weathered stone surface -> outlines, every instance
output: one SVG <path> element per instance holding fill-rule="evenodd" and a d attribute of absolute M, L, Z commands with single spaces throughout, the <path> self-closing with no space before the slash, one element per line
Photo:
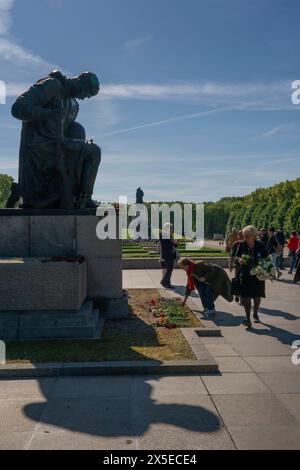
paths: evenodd
<path fill-rule="evenodd" d="M 113 320 L 125 318 L 127 318 L 129 315 L 128 300 L 124 298 L 114 299 L 109 299 L 105 298 L 100 300 L 99 304 L 101 313 L 106 319 Z"/>
<path fill-rule="evenodd" d="M 89 257 L 87 260 L 88 268 L 88 297 L 95 299 L 100 298 L 117 299 L 122 297 L 122 260 L 118 258 Z"/>
<path fill-rule="evenodd" d="M 104 319 L 99 319 L 99 311 L 94 309 L 92 301 L 86 301 L 78 312 L 69 311 L 55 312 L 50 311 L 38 312 L 0 313 L 0 338 L 4 340 L 41 340 L 45 339 L 49 340 L 54 339 L 92 339 L 101 337 Z"/>
<path fill-rule="evenodd" d="M 71 215 L 61 217 L 60 216 L 51 215 L 47 217 L 41 216 L 32 216 L 29 218 L 30 224 L 30 256 L 37 257 L 65 256 L 74 255 L 76 252 L 76 217 Z"/>
<path fill-rule="evenodd" d="M 99 218 L 94 216 L 76 216 L 77 254 L 87 258 L 91 257 L 116 258 L 122 258 L 122 243 L 119 239 L 113 240 L 100 240 L 97 236 L 96 231 L 97 225 L 99 222 Z"/>
<path fill-rule="evenodd" d="M 0 219 L 0 257 L 24 257 L 29 256 L 29 217 L 2 216 Z"/>
<path fill-rule="evenodd" d="M 110 303 L 107 310 L 108 317 L 121 318 L 128 315 L 128 309 L 126 303 L 122 298 L 122 242 L 118 240 L 98 240 L 96 230 L 99 219 L 90 211 L 79 211 L 79 215 L 67 211 L 30 211 L 24 215 L 24 210 L 16 210 L 0 212 L 0 256 L 7 257 L 29 257 L 33 258 L 78 255 L 85 257 L 88 265 L 84 268 L 88 271 L 87 279 L 80 279 L 76 285 L 73 274 L 68 274 L 67 269 L 75 271 L 74 265 L 54 264 L 49 263 L 45 266 L 36 260 L 26 259 L 25 263 L 1 263 L 0 270 L 0 310 L 6 311 L 21 310 L 29 311 L 46 310 L 72 310 L 80 308 L 87 294 L 91 299 L 117 299 L 114 304 Z M 5 223 L 9 228 L 9 236 L 6 232 Z M 9 213 L 15 215 L 4 216 Z M 78 293 L 76 298 L 76 289 Z"/>
<path fill-rule="evenodd" d="M 36 258 L 26 258 L 16 262 L 10 262 L 8 260 L 0 262 L 0 311 L 30 311 L 53 310 L 79 310 L 87 296 L 87 268 L 86 264 L 72 263 L 63 262 L 59 263 L 51 262 L 44 263 L 40 260 Z"/>
<path fill-rule="evenodd" d="M 85 215 L 83 216 L 92 215 L 96 216 L 96 209 L 25 209 L 16 208 L 12 209 L 0 209 L 0 217 L 9 216 L 16 216 L 20 217 L 29 216 L 40 216 L 47 217 L 51 215 L 60 216 L 77 215 Z"/>

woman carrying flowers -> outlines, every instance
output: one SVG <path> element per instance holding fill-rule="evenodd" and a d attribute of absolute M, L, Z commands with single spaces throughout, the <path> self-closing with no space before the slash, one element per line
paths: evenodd
<path fill-rule="evenodd" d="M 267 256 L 267 251 L 265 246 L 262 242 L 258 240 L 258 234 L 257 229 L 253 226 L 248 226 L 243 229 L 244 238 L 245 240 L 241 242 L 235 256 L 239 258 L 240 264 L 240 268 L 237 273 L 240 283 L 240 292 L 244 302 L 244 307 L 247 318 L 244 324 L 248 328 L 252 328 L 251 315 L 251 307 L 252 299 L 254 299 L 254 321 L 259 323 L 259 318 L 258 313 L 261 302 L 261 298 L 265 296 L 265 282 L 262 278 L 262 274 L 260 270 L 262 260 L 266 260 Z M 260 279 L 256 276 L 257 268 Z"/>

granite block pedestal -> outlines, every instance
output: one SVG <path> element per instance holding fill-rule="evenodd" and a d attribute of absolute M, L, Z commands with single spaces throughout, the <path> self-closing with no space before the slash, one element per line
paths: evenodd
<path fill-rule="evenodd" d="M 101 318 L 123 319 L 129 315 L 127 301 L 122 294 L 122 240 L 108 240 L 102 241 L 97 238 L 96 229 L 99 219 L 93 210 L 72 211 L 56 210 L 41 211 L 37 210 L 5 209 L 0 211 L 0 286 L 0 339 L 5 339 L 5 334 L 18 339 L 43 338 L 79 337 L 80 328 L 84 328 L 82 337 L 93 337 L 98 322 L 93 318 L 94 306 L 101 306 Z M 61 262 L 53 257 L 84 257 L 85 263 Z M 9 319 L 11 324 L 17 321 L 22 327 L 15 331 L 13 326 L 9 331 L 4 327 Z M 87 315 L 86 301 L 90 301 L 91 309 Z M 41 318 L 48 327 L 48 334 L 41 324 Z M 31 327 L 31 322 L 36 322 L 36 332 Z M 51 323 L 55 317 L 59 323 Z M 26 333 L 24 321 L 28 323 Z M 69 328 L 69 335 L 64 336 Z"/>

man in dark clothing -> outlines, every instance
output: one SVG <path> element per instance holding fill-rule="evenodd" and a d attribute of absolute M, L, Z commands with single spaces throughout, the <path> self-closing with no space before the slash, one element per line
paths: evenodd
<path fill-rule="evenodd" d="M 267 248 L 269 240 L 268 231 L 265 229 L 261 229 L 260 232 L 260 240 L 265 246 Z"/>
<path fill-rule="evenodd" d="M 160 242 L 161 266 L 163 270 L 163 277 L 161 283 L 162 286 L 167 289 L 172 289 L 171 280 L 172 275 L 176 256 L 175 249 L 175 244 L 173 238 L 173 226 L 170 224 L 166 224 L 162 233 L 160 236 Z"/>
<path fill-rule="evenodd" d="M 81 100 L 97 95 L 100 89 L 99 80 L 95 74 L 87 72 L 73 78 L 67 78 L 60 72 L 56 70 L 46 77 L 40 80 L 18 98 L 12 107 L 12 115 L 23 122 L 21 140 L 19 162 L 19 188 L 23 208 L 51 209 L 55 208 L 70 209 L 77 207 L 84 208 L 92 208 L 96 207 L 92 197 L 96 177 L 101 159 L 101 149 L 93 143 L 87 143 L 84 129 L 76 120 L 79 110 L 77 99 Z"/>
<path fill-rule="evenodd" d="M 276 269 L 277 273 L 277 278 L 281 278 L 282 274 L 279 269 L 278 264 L 278 256 L 280 255 L 280 251 L 279 249 L 281 246 L 278 241 L 276 235 L 276 231 L 274 227 L 270 227 L 272 228 L 269 228 L 269 239 L 267 247 L 267 254 L 272 257 L 273 264 Z"/>
<path fill-rule="evenodd" d="M 284 228 L 282 228 L 276 231 L 276 238 L 279 244 L 284 248 L 285 244 L 286 244 L 286 240 L 284 232 Z M 284 265 L 284 259 L 283 254 L 284 256 L 284 250 L 282 250 L 282 253 L 278 256 L 277 261 L 277 265 L 279 269 L 285 270 Z"/>

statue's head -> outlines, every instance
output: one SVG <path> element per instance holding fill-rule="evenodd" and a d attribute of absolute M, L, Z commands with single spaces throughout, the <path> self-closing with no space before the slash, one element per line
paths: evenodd
<path fill-rule="evenodd" d="M 70 79 L 71 85 L 72 95 L 73 97 L 81 100 L 95 96 L 99 93 L 100 88 L 100 84 L 97 75 L 91 72 L 84 72 L 78 76 Z"/>

